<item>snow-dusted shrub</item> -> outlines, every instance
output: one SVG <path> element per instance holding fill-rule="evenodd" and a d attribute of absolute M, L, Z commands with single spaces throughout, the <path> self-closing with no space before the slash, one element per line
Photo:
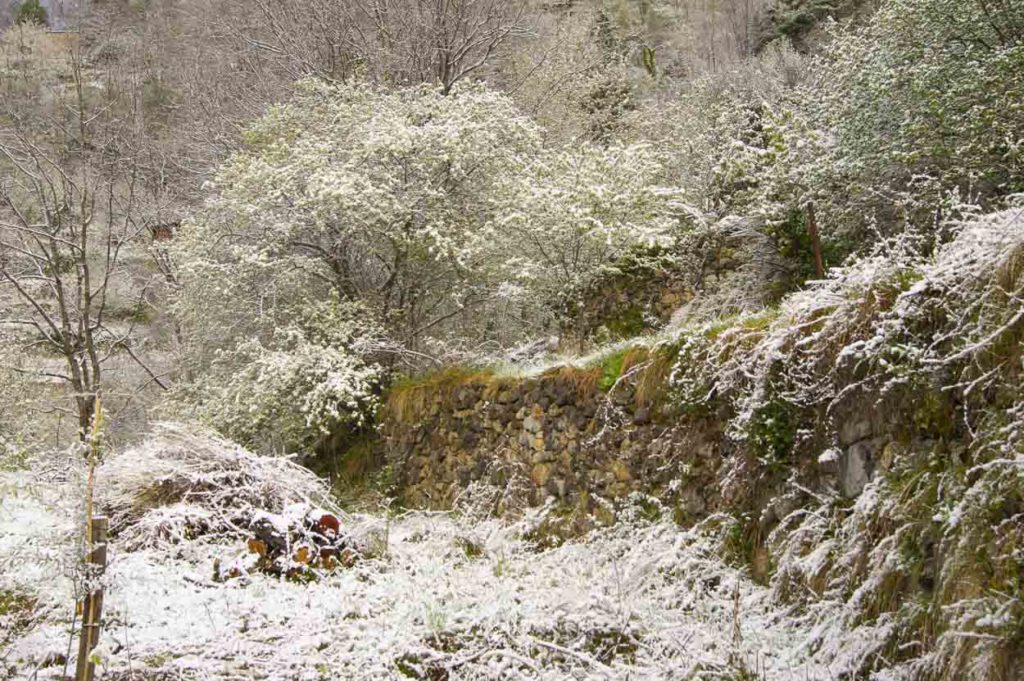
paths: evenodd
<path fill-rule="evenodd" d="M 308 470 L 283 457 L 260 456 L 196 427 L 164 422 L 141 444 L 110 457 L 99 469 L 97 484 L 100 507 L 111 517 L 111 533 L 127 548 L 133 550 L 178 543 L 203 536 L 243 541 L 250 534 L 251 521 L 262 512 L 280 513 L 298 503 L 314 508 L 322 507 L 335 512 L 325 482 Z"/>
<path fill-rule="evenodd" d="M 987 195 L 1003 195 L 1021 188 L 1023 168 L 1020 150 L 1024 132 L 1021 116 L 1024 64 L 1024 12 L 1017 2 L 993 5 L 983 0 L 888 0 L 863 28 L 841 36 L 828 50 L 829 57 L 821 74 L 823 124 L 835 132 L 840 164 L 848 166 L 864 191 L 896 180 L 907 184 L 914 175 L 929 175 L 945 188 L 959 187 Z"/>
<path fill-rule="evenodd" d="M 912 240 L 893 240 L 883 245 L 878 255 L 866 257 L 847 267 L 834 269 L 829 279 L 787 297 L 777 308 L 728 318 L 683 331 L 675 344 L 680 358 L 669 380 L 679 399 L 696 403 L 711 396 L 728 401 L 736 409 L 731 424 L 733 433 L 742 438 L 760 411 L 777 399 L 796 408 L 823 406 L 827 413 L 850 394 L 865 390 L 894 391 L 915 381 L 931 382 L 933 373 L 948 381 L 947 371 L 957 370 L 961 381 L 949 385 L 970 395 L 1000 380 L 990 361 L 1007 371 L 1005 356 L 991 352 L 1011 348 L 1023 316 L 1014 290 L 1020 258 L 1022 213 L 1016 209 L 984 217 L 960 227 L 960 235 L 931 259 L 920 255 Z"/>
<path fill-rule="evenodd" d="M 801 94 L 811 104 L 813 123 L 828 136 L 830 149 L 804 175 L 811 187 L 828 184 L 819 193 L 826 227 L 862 239 L 870 235 L 873 222 L 886 231 L 908 223 L 925 233 L 941 231 L 943 220 L 969 204 L 999 207 L 1004 198 L 1024 188 L 1022 99 L 1024 66 L 1024 13 L 1016 2 L 993 6 L 983 0 L 887 0 L 862 28 L 847 31 L 830 45 L 819 67 L 815 91 Z"/>
<path fill-rule="evenodd" d="M 816 439 L 816 428 L 840 425 L 827 421 L 852 400 L 871 400 L 900 430 L 879 456 L 885 463 L 851 509 L 834 495 L 816 495 L 795 484 L 790 491 L 802 499 L 766 539 L 776 567 L 770 583 L 778 598 L 810 608 L 821 635 L 812 645 L 834 658 L 833 669 L 859 672 L 888 666 L 895 678 L 998 678 L 1012 668 L 1024 610 L 1019 571 L 1024 483 L 1024 426 L 1020 382 L 1024 336 L 1024 212 L 1014 208 L 957 226 L 958 236 L 931 257 L 918 256 L 906 245 L 834 272 L 830 279 L 789 297 L 774 314 L 742 317 L 699 329 L 695 340 L 682 343 L 671 379 L 676 395 L 712 397 L 728 406 L 730 435 L 759 457 L 762 470 L 770 470 L 780 454 L 830 446 Z M 843 650 L 855 636 L 867 642 L 855 656 Z M 779 451 L 772 438 L 791 426 Z M 746 479 L 759 472 L 741 468 Z M 801 464 L 791 460 L 790 475 Z"/>
<path fill-rule="evenodd" d="M 818 58 L 801 63 L 776 44 L 734 74 L 697 82 L 669 115 L 669 129 L 679 130 L 677 160 L 682 186 L 708 209 L 723 214 L 757 215 L 790 264 L 795 284 L 814 274 L 808 231 L 811 205 L 824 242 L 826 264 L 835 266 L 851 253 L 868 253 L 878 234 L 892 235 L 910 228 L 938 243 L 948 240 L 948 219 L 966 216 L 978 204 L 988 211 L 1006 206 L 1007 197 L 1024 189 L 1022 93 L 1024 89 L 1024 14 L 1017 3 L 994 4 L 981 0 L 886 0 L 862 22 L 852 22 L 823 43 Z"/>
<path fill-rule="evenodd" d="M 218 351 L 209 370 L 203 374 L 191 390 L 198 404 L 201 417 L 222 432 L 242 443 L 262 452 L 312 450 L 317 440 L 333 432 L 357 431 L 372 424 L 383 370 L 368 357 L 375 343 L 371 324 L 358 317 L 361 309 L 333 301 L 309 306 L 302 319 L 277 329 L 269 341 L 253 338 L 240 341 L 231 351 Z"/>
<path fill-rule="evenodd" d="M 666 166 L 689 202 L 707 212 L 715 212 L 722 216 L 728 215 L 727 196 L 732 185 L 752 179 L 729 170 L 740 171 L 735 160 L 737 154 L 756 152 L 758 145 L 753 143 L 763 110 L 782 109 L 789 101 L 790 92 L 807 78 L 806 58 L 794 51 L 788 44 L 775 43 L 760 54 L 728 70 L 701 76 L 687 81 L 678 96 L 657 101 L 657 107 L 638 111 L 635 124 L 643 131 L 643 138 L 654 142 L 666 152 Z"/>
<path fill-rule="evenodd" d="M 504 266 L 508 276 L 549 301 L 581 285 L 627 252 L 637 257 L 651 247 L 672 245 L 689 221 L 703 219 L 697 211 L 684 202 L 680 190 L 662 185 L 663 159 L 647 147 L 636 145 L 583 145 L 575 149 L 557 149 L 533 159 L 502 200 L 492 236 L 507 258 Z"/>

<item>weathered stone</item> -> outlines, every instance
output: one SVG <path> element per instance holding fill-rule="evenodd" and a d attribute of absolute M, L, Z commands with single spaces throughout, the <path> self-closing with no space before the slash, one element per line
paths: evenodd
<path fill-rule="evenodd" d="M 845 447 L 871 436 L 873 428 L 871 419 L 864 417 L 854 417 L 848 419 L 841 424 L 839 430 L 839 441 L 841 445 Z"/>
<path fill-rule="evenodd" d="M 611 470 L 616 481 L 623 482 L 627 482 L 633 479 L 632 473 L 627 465 L 621 461 L 616 460 L 611 462 Z"/>
<path fill-rule="evenodd" d="M 687 514 L 695 516 L 703 514 L 706 509 L 706 505 L 705 501 L 698 491 L 690 487 L 686 487 L 681 491 L 679 502 L 681 507 Z"/>
<path fill-rule="evenodd" d="M 628 406 L 634 399 L 632 391 L 623 388 L 620 383 L 611 395 L 612 402 L 617 406 L 622 407 Z"/>
<path fill-rule="evenodd" d="M 817 463 L 819 471 L 828 475 L 836 475 L 839 471 L 839 462 L 843 455 L 840 449 L 834 448 L 830 448 L 818 456 Z"/>
<path fill-rule="evenodd" d="M 552 454 L 543 449 L 534 449 L 530 457 L 531 463 L 544 463 L 552 460 Z"/>
<path fill-rule="evenodd" d="M 626 380 L 615 389 L 627 403 L 626 413 L 633 423 L 624 427 L 617 421 L 606 423 L 606 394 L 595 390 L 591 395 L 581 392 L 579 386 L 559 375 L 529 379 L 487 394 L 481 385 L 459 392 L 451 399 L 437 398 L 437 415 L 415 424 L 384 424 L 389 449 L 388 458 L 395 467 L 404 503 L 446 508 L 472 480 L 490 480 L 497 484 L 508 484 L 509 477 L 493 475 L 496 468 L 525 473 L 528 497 L 540 503 L 549 495 L 568 500 L 588 493 L 611 499 L 640 488 L 639 481 L 653 485 L 665 484 L 684 461 L 694 466 L 716 465 L 720 439 L 659 437 L 664 431 L 650 428 L 650 409 L 633 409 L 632 387 Z M 704 505 L 699 488 L 688 504 L 694 511 Z M 701 461 L 695 449 L 706 448 L 710 462 Z M 463 407 L 458 400 L 472 400 Z"/>
<path fill-rule="evenodd" d="M 545 463 L 540 463 L 533 466 L 531 470 L 530 477 L 535 487 L 542 489 L 544 488 L 551 474 L 552 466 Z"/>
<path fill-rule="evenodd" d="M 876 456 L 886 442 L 885 438 L 875 438 L 868 440 L 863 440 L 854 444 L 847 448 L 839 460 L 838 480 L 840 491 L 844 496 L 855 497 L 860 493 L 871 479 L 874 471 Z"/>
<path fill-rule="evenodd" d="M 879 470 L 886 471 L 891 470 L 893 462 L 900 453 L 901 447 L 895 442 L 888 442 L 881 450 L 878 455 L 877 466 Z"/>

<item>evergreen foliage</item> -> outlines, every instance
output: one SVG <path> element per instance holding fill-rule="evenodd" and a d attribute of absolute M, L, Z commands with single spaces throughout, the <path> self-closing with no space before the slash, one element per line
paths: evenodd
<path fill-rule="evenodd" d="M 29 23 L 44 26 L 48 25 L 48 14 L 45 7 L 40 4 L 40 0 L 24 0 L 18 8 L 14 17 L 14 22 L 17 24 Z"/>

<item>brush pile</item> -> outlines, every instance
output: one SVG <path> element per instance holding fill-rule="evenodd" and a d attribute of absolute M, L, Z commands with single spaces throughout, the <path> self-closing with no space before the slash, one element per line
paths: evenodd
<path fill-rule="evenodd" d="M 339 542 L 340 512 L 334 507 L 324 480 L 286 458 L 259 456 L 210 433 L 177 424 L 158 424 L 151 439 L 106 461 L 100 471 L 101 505 L 111 518 L 111 533 L 127 551 L 160 548 L 202 538 L 214 542 L 244 542 L 255 537 L 265 542 L 268 551 L 278 544 L 291 545 L 291 538 L 307 537 L 321 517 L 329 519 L 313 545 L 327 547 Z M 269 523 L 282 528 L 274 539 L 260 529 Z M 319 508 L 317 521 L 307 522 L 303 518 Z M 277 517 L 275 524 L 267 519 Z"/>

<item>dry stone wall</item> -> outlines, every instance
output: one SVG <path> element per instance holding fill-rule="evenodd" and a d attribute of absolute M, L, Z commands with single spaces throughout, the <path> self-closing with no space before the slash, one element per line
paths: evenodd
<path fill-rule="evenodd" d="M 700 519 L 719 511 L 756 513 L 767 528 L 791 510 L 785 508 L 788 483 L 795 475 L 805 489 L 835 489 L 848 498 L 858 495 L 869 479 L 891 459 L 894 442 L 869 407 L 850 410 L 837 427 L 827 427 L 812 414 L 800 425 L 817 434 L 801 442 L 793 460 L 784 467 L 766 465 L 758 455 L 722 430 L 730 415 L 720 410 L 697 413 L 668 413 L 662 407 L 637 401 L 636 386 L 621 380 L 608 393 L 564 370 L 514 381 L 483 378 L 444 388 L 424 388 L 414 417 L 384 419 L 381 444 L 405 506 L 446 509 L 475 480 L 504 486 L 514 480 L 527 490 L 530 503 L 540 504 L 550 497 L 568 505 L 623 498 L 635 492 L 650 495 L 674 509 L 681 519 Z"/>
<path fill-rule="evenodd" d="M 447 508 L 471 482 L 481 480 L 502 486 L 516 478 L 528 491 L 531 503 L 540 503 L 549 497 L 573 505 L 598 499 L 618 499 L 635 492 L 653 495 L 677 508 L 679 513 L 701 516 L 734 502 L 737 491 L 719 483 L 727 474 L 723 467 L 736 465 L 733 447 L 720 431 L 714 414 L 668 420 L 653 406 L 636 404 L 635 387 L 622 381 L 609 392 L 578 384 L 563 373 L 556 373 L 500 384 L 486 381 L 470 382 L 427 397 L 416 421 L 385 421 L 384 446 L 405 504 L 416 507 Z"/>

